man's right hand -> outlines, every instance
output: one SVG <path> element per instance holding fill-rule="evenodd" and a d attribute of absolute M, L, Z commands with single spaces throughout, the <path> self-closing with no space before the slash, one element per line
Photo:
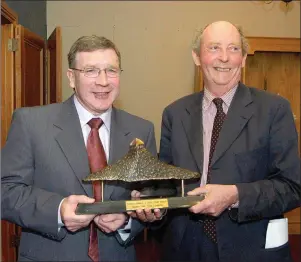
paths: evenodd
<path fill-rule="evenodd" d="M 60 213 L 62 221 L 64 225 L 69 231 L 74 232 L 89 225 L 96 215 L 76 215 L 75 213 L 78 203 L 94 203 L 95 199 L 87 197 L 88 196 L 82 195 L 70 195 L 70 196 L 64 199 L 61 205 L 60 209 Z"/>

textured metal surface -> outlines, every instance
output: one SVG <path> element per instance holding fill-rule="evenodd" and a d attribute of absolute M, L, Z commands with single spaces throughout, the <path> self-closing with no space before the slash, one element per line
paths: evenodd
<path fill-rule="evenodd" d="M 130 146 L 129 152 L 121 159 L 114 164 L 113 165 L 109 165 L 100 172 L 93 173 L 86 177 L 83 181 L 111 180 L 120 180 L 128 182 L 144 181 L 149 180 L 186 179 L 199 178 L 201 174 L 194 172 L 181 168 L 169 165 L 161 161 L 156 158 L 144 147 L 144 143 L 140 139 L 135 139 Z"/>

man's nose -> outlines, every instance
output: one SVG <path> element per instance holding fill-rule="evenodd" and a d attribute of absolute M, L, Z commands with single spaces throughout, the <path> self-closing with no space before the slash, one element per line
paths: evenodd
<path fill-rule="evenodd" d="M 108 84 L 108 78 L 106 73 L 105 70 L 100 70 L 99 74 L 96 78 L 95 80 L 96 84 L 104 86 L 107 86 Z"/>
<path fill-rule="evenodd" d="M 228 53 L 226 50 L 222 50 L 220 54 L 220 60 L 224 62 L 227 62 L 229 58 Z"/>

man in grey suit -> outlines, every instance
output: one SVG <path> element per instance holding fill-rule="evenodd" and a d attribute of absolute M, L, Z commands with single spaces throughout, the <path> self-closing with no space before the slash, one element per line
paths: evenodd
<path fill-rule="evenodd" d="M 101 118 L 103 124 L 99 130 L 100 137 L 108 163 L 112 164 L 122 157 L 128 152 L 130 143 L 134 138 L 139 138 L 144 141 L 147 149 L 156 155 L 156 149 L 153 123 L 127 113 L 112 106 L 119 93 L 119 87 L 121 68 L 121 59 L 120 54 L 114 43 L 104 37 L 92 36 L 86 36 L 78 39 L 72 46 L 68 55 L 69 68 L 67 72 L 70 86 L 74 90 L 74 94 L 63 103 L 31 108 L 23 108 L 15 111 L 6 144 L 2 151 L 2 190 L 1 194 L 2 214 L 2 219 L 15 223 L 22 227 L 22 232 L 19 250 L 19 261 L 91 261 L 88 255 L 89 233 L 89 225 L 94 222 L 97 227 L 98 250 L 100 261 L 135 261 L 136 257 L 132 240 L 144 227 L 138 220 L 130 218 L 125 214 L 89 215 L 76 215 L 75 210 L 78 203 L 94 203 L 92 185 L 81 181 L 90 173 L 88 157 L 86 149 L 87 138 L 91 128 L 87 123 L 93 118 Z M 104 200 L 110 200 L 129 199 L 131 190 L 129 185 L 116 181 L 105 183 L 104 190 Z"/>
<path fill-rule="evenodd" d="M 201 173 L 201 179 L 197 181 L 186 181 L 185 190 L 190 195 L 206 194 L 206 199 L 188 209 L 168 210 L 168 221 L 164 237 L 163 254 L 163 261 L 242 262 L 267 261 L 280 262 L 291 261 L 287 237 L 287 222 L 283 217 L 283 213 L 300 206 L 300 159 L 298 155 L 298 138 L 289 102 L 283 98 L 240 83 L 242 68 L 245 64 L 247 53 L 247 42 L 241 30 L 229 22 L 219 21 L 208 25 L 199 35 L 192 53 L 195 64 L 200 68 L 204 79 L 204 90 L 177 100 L 165 108 L 162 119 L 160 150 L 160 159 L 170 164 Z M 182 188 L 178 185 L 179 193 Z"/>

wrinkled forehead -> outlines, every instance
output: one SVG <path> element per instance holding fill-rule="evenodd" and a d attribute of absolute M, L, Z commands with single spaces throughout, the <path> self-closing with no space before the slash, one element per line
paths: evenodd
<path fill-rule="evenodd" d="M 226 44 L 232 44 L 241 45 L 241 38 L 239 33 L 235 26 L 229 23 L 218 23 L 216 24 L 212 24 L 210 25 L 204 30 L 202 38 L 202 42 L 205 44 L 211 43 Z"/>

